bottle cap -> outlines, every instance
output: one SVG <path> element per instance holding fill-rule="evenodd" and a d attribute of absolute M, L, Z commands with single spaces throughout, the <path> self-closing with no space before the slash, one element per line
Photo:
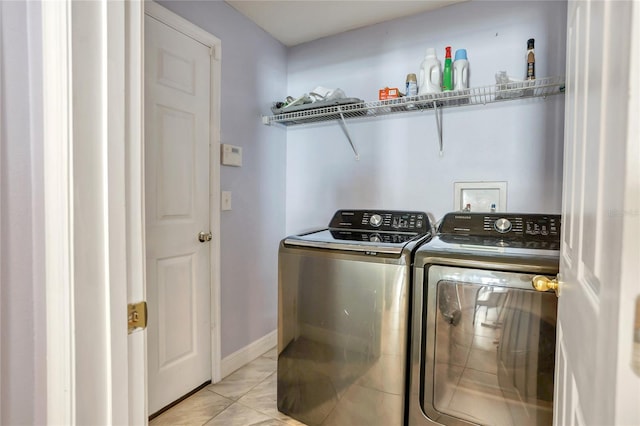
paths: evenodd
<path fill-rule="evenodd" d="M 417 82 L 417 79 L 416 74 L 412 73 L 409 73 L 406 78 L 406 82 Z"/>
<path fill-rule="evenodd" d="M 467 58 L 467 54 L 466 49 L 457 49 L 455 53 L 455 60 L 466 60 Z"/>
<path fill-rule="evenodd" d="M 445 54 L 445 58 L 449 58 L 450 60 L 451 56 L 451 46 L 446 46 L 445 49 L 446 53 Z"/>
<path fill-rule="evenodd" d="M 426 57 L 436 57 L 436 49 L 434 48 L 427 48 L 425 54 Z"/>
<path fill-rule="evenodd" d="M 527 44 L 527 48 L 530 49 L 534 49 L 534 39 L 532 38 L 528 40 Z"/>

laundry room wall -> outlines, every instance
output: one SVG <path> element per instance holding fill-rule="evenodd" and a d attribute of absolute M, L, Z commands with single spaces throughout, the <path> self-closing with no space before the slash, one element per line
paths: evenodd
<path fill-rule="evenodd" d="M 286 48 L 223 1 L 159 1 L 160 4 L 222 40 L 221 142 L 243 147 L 243 167 L 221 166 L 221 191 L 232 191 L 232 211 L 221 211 L 221 353 L 223 358 L 247 346 L 276 329 L 277 324 L 277 249 L 279 241 L 285 233 L 285 208 L 286 130 L 269 128 L 261 124 L 261 116 L 270 106 L 272 102 L 286 92 Z"/>
<path fill-rule="evenodd" d="M 546 98 L 529 99 L 443 110 L 443 156 L 439 155 L 436 124 L 433 111 L 348 122 L 349 131 L 361 157 L 357 162 L 340 125 L 336 123 L 290 127 L 287 132 L 287 234 L 316 226 L 326 226 L 334 211 L 341 208 L 426 210 L 438 218 L 454 208 L 454 181 L 508 181 L 507 206 L 508 211 L 560 213 L 561 204 L 564 103 L 563 95 Z M 470 87 L 476 87 L 495 84 L 495 72 L 503 70 L 515 78 L 524 79 L 527 39 L 535 38 L 536 75 L 540 77 L 565 75 L 566 1 L 524 1 L 512 2 L 476 0 L 356 30 L 293 47 L 289 50 L 287 94 L 295 97 L 321 86 L 343 89 L 348 97 L 377 101 L 379 89 L 385 86 L 403 88 L 407 73 L 418 73 L 426 47 L 436 47 L 439 60 L 444 64 L 445 46 L 468 49 Z"/>

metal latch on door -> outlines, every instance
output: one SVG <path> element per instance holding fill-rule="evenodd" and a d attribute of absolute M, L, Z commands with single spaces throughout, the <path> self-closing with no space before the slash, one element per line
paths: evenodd
<path fill-rule="evenodd" d="M 200 242 L 204 243 L 212 240 L 212 233 L 210 232 L 206 233 L 203 231 L 202 231 L 198 234 L 198 238 Z"/>
<path fill-rule="evenodd" d="M 147 326 L 147 305 L 146 301 L 136 303 L 128 304 L 128 333 L 130 334 L 134 331 L 138 329 L 145 329 Z"/>

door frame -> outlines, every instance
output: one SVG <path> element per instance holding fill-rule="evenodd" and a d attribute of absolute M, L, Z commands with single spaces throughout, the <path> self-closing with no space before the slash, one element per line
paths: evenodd
<path fill-rule="evenodd" d="M 210 159 L 210 177 L 209 181 L 210 193 L 210 230 L 212 234 L 210 258 L 211 326 L 211 362 L 212 382 L 216 383 L 222 379 L 221 372 L 220 285 L 220 157 L 220 105 L 221 83 L 221 40 L 192 23 L 152 1 L 145 1 L 145 14 L 210 48 L 211 91 L 210 96 L 210 141 L 209 145 Z M 143 186 L 143 201 L 145 196 Z M 141 70 L 144 74 L 144 65 Z"/>
<path fill-rule="evenodd" d="M 220 381 L 219 169 L 221 44 L 219 40 L 150 2 L 113 2 L 106 0 L 87 2 L 62 1 L 42 1 L 42 37 L 43 103 L 45 243 L 47 424 L 147 424 L 146 385 L 146 335 L 145 331 L 127 332 L 127 303 L 145 299 L 143 96 L 144 82 L 143 52 L 145 7 L 212 48 L 212 105 L 210 150 L 211 188 L 212 271 L 212 381 Z"/>
<path fill-rule="evenodd" d="M 112 2 L 105 0 L 81 3 L 66 0 L 53 2 L 42 1 L 42 37 L 44 173 L 45 243 L 47 424 L 70 424 L 85 423 L 116 424 L 139 423 L 139 419 L 131 419 L 130 389 L 145 393 L 136 379 L 144 376 L 144 371 L 133 371 L 128 366 L 127 300 L 129 287 L 144 284 L 131 279 L 129 273 L 135 258 L 128 253 L 129 243 L 138 237 L 129 232 L 132 205 L 127 204 L 127 196 L 132 189 L 127 172 L 128 146 L 135 146 L 142 141 L 135 130 L 140 111 L 135 102 L 140 71 L 134 72 L 135 46 L 128 44 L 128 37 L 134 39 L 142 27 L 136 27 L 136 2 Z"/>

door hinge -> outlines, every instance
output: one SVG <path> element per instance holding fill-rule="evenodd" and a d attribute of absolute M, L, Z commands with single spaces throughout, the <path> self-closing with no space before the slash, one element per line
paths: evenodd
<path fill-rule="evenodd" d="M 138 329 L 145 329 L 147 326 L 147 305 L 146 301 L 142 301 L 137 303 L 132 304 L 128 304 L 128 333 L 130 334 L 134 331 Z"/>

